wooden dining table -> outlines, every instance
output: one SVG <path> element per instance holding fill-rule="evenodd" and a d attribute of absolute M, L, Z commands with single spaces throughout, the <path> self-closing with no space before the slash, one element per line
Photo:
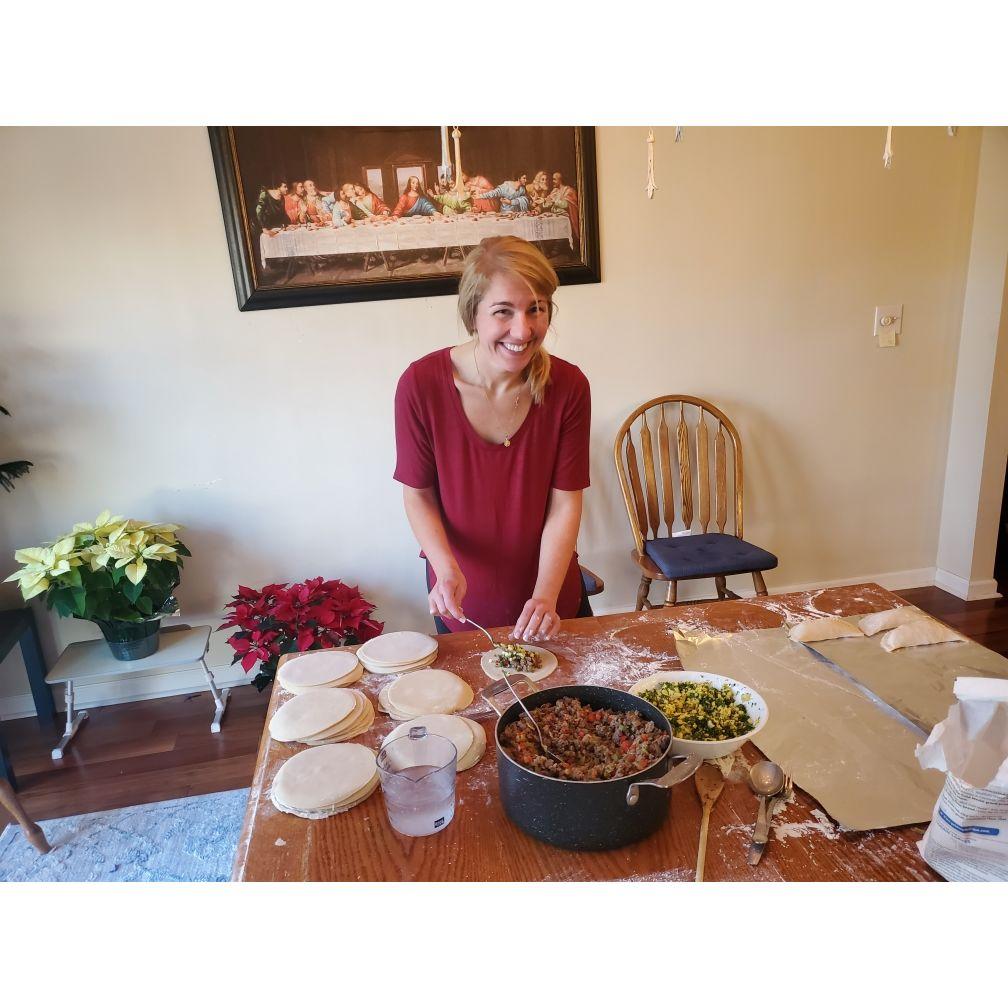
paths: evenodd
<path fill-rule="evenodd" d="M 439 833 L 417 838 L 401 835 L 390 827 L 380 790 L 347 812 L 320 820 L 308 820 L 278 811 L 269 799 L 269 788 L 281 764 L 303 746 L 274 742 L 264 728 L 232 876 L 234 881 L 693 881 L 702 809 L 692 781 L 682 782 L 671 791 L 670 813 L 662 828 L 642 841 L 609 851 L 579 852 L 554 847 L 524 834 L 506 815 L 499 799 L 494 732 L 497 716 L 477 692 L 489 683 L 479 665 L 487 638 L 474 632 L 438 636 L 437 666 L 466 679 L 478 696 L 466 713 L 485 727 L 489 745 L 480 763 L 457 776 L 457 801 L 453 821 Z M 758 803 L 748 784 L 747 768 L 762 758 L 757 737 L 740 750 L 709 821 L 705 881 L 940 881 L 920 856 L 916 845 L 927 824 L 857 833 L 839 831 L 812 797 L 796 789 L 794 799 L 777 812 L 765 854 L 754 868 L 746 860 Z M 729 600 L 565 621 L 556 640 L 544 644 L 558 656 L 559 667 L 543 686 L 582 683 L 627 688 L 640 674 L 634 662 L 659 658 L 670 671 L 681 667 L 669 621 L 703 622 L 724 632 L 780 627 L 783 622 L 827 614 L 850 615 L 893 608 L 905 601 L 874 583 L 739 600 Z M 371 731 L 353 740 L 377 750 L 396 723 L 380 712 Z M 377 705 L 377 694 L 388 678 L 367 673 L 356 685 Z M 289 695 L 275 682 L 266 720 Z M 493 634 L 501 640 L 509 628 Z"/>

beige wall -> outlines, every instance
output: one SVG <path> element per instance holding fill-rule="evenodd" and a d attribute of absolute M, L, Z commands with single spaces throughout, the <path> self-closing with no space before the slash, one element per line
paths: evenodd
<path fill-rule="evenodd" d="M 1006 273 L 1008 266 L 1008 127 L 988 127 L 983 131 L 957 367 L 938 551 L 938 583 L 964 598 L 989 597 L 996 588 L 992 579 L 1008 447 L 1008 313 Z"/>
<path fill-rule="evenodd" d="M 392 397 L 398 375 L 413 358 L 460 339 L 452 297 L 238 313 L 205 129 L 8 129 L 0 132 L 0 179 L 7 194 L 2 247 L 0 398 L 15 414 L 0 427 L 0 452 L 34 460 L 37 468 L 1 504 L 1 573 L 14 569 L 10 553 L 110 507 L 132 516 L 180 522 L 193 554 L 180 592 L 187 620 L 212 621 L 236 586 L 325 574 L 359 584 L 391 626 L 427 627 L 421 568 L 392 477 Z M 599 609 L 632 608 L 637 578 L 627 557 L 631 540 L 610 453 L 615 430 L 634 406 L 661 392 L 685 392 L 714 400 L 736 421 L 746 445 L 746 536 L 779 554 L 782 566 L 766 578 L 771 589 L 873 576 L 901 586 L 934 570 L 981 130 L 963 127 L 953 140 L 941 128 L 897 129 L 894 169 L 882 169 L 883 129 L 688 129 L 677 146 L 669 129 L 656 130 L 657 195 L 645 199 L 646 129 L 600 128 L 597 137 L 604 283 L 560 289 L 554 351 L 584 368 L 593 390 L 592 480 L 580 542 L 582 557 L 608 581 Z M 871 330 L 875 304 L 905 303 L 900 348 L 878 350 Z M 43 617 L 50 657 L 70 640 L 93 636 L 92 625 Z M 27 690 L 18 660 L 0 666 L 0 693 L 11 715 Z M 0 604 L 17 604 L 16 591 L 6 585 Z M 159 687 L 184 689 L 189 680 L 175 677 Z"/>

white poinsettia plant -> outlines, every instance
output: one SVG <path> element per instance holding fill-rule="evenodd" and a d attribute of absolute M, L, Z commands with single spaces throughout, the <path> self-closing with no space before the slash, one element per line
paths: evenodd
<path fill-rule="evenodd" d="M 15 561 L 24 566 L 4 580 L 18 582 L 25 601 L 45 592 L 46 606 L 62 615 L 94 620 L 135 622 L 166 614 L 175 608 L 173 592 L 179 581 L 184 558 L 192 555 L 176 535 L 180 525 L 144 522 L 112 515 L 106 510 L 91 523 L 80 523 L 51 543 L 15 551 Z"/>

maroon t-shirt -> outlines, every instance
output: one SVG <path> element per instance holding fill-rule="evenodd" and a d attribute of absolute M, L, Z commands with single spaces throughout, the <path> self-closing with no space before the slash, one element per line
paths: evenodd
<path fill-rule="evenodd" d="M 541 405 L 533 404 L 522 426 L 512 435 L 510 447 L 485 441 L 470 424 L 454 381 L 449 347 L 430 354 L 410 365 L 399 381 L 394 402 L 397 457 L 394 479 L 417 489 L 435 487 L 440 500 L 442 518 L 450 546 L 467 581 L 464 612 L 486 627 L 513 625 L 535 588 L 541 540 L 551 489 L 574 491 L 589 487 L 590 392 L 587 379 L 576 366 L 552 356 L 550 377 Z M 561 618 L 575 617 L 581 601 L 581 579 L 575 552 L 559 594 L 556 611 Z M 451 630 L 471 629 L 449 618 L 445 622 Z"/>

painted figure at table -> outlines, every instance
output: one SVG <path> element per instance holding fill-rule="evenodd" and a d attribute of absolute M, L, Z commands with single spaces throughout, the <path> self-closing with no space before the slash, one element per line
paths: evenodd
<path fill-rule="evenodd" d="M 500 208 L 500 200 L 495 198 L 487 198 L 483 194 L 493 189 L 493 184 L 485 177 L 481 175 L 467 176 L 463 174 L 463 182 L 472 194 L 472 210 L 477 213 L 498 212 Z"/>
<path fill-rule="evenodd" d="M 513 214 L 526 213 L 530 210 L 530 199 L 526 188 L 527 176 L 523 173 L 514 180 L 505 180 L 496 187 L 482 194 L 482 198 L 487 199 L 498 198 L 500 202 L 500 212 Z"/>
<path fill-rule="evenodd" d="M 257 202 L 255 213 L 257 222 L 266 234 L 271 237 L 291 224 L 290 219 L 287 214 L 285 198 L 289 191 L 288 183 L 284 179 L 271 188 L 263 187 L 260 192 Z"/>
<path fill-rule="evenodd" d="M 532 182 L 528 187 L 528 195 L 531 202 L 531 212 L 539 214 L 542 210 L 550 189 L 549 177 L 545 170 L 540 170 L 535 175 Z"/>
<path fill-rule="evenodd" d="M 330 215 L 329 226 L 336 228 L 349 225 L 352 221 L 352 209 L 348 201 L 344 197 L 341 189 L 339 193 L 333 192 L 323 197 L 322 204 L 325 211 Z"/>
<path fill-rule="evenodd" d="M 417 176 L 409 176 L 401 196 L 391 215 L 396 218 L 418 216 L 440 216 L 439 211 L 423 193 L 420 180 Z"/>
<path fill-rule="evenodd" d="M 452 216 L 472 211 L 472 194 L 466 189 L 461 196 L 450 183 L 439 182 L 436 190 L 427 189 L 427 193 L 429 197 L 441 210 L 447 216 Z"/>
<path fill-rule="evenodd" d="M 284 196 L 285 210 L 290 224 L 305 224 L 307 217 L 307 207 L 305 199 L 305 183 L 297 180 L 293 185 L 293 191 L 288 191 Z"/>
<path fill-rule="evenodd" d="M 304 182 L 305 194 L 305 212 L 307 220 L 315 226 L 322 226 L 331 224 L 332 218 L 332 211 L 325 206 L 325 197 L 332 194 L 325 191 L 320 191 L 313 180 L 307 178 Z"/>
<path fill-rule="evenodd" d="M 341 190 L 344 199 L 350 206 L 355 220 L 379 216 L 390 216 L 391 210 L 376 193 L 360 184 L 356 183 L 345 183 Z"/>
<path fill-rule="evenodd" d="M 565 183 L 562 174 L 558 171 L 552 175 L 553 188 L 545 199 L 544 209 L 551 212 L 568 214 L 573 238 L 576 243 L 579 239 L 580 221 L 578 197 L 575 189 Z"/>
<path fill-rule="evenodd" d="M 460 282 L 458 311 L 471 340 L 438 350 L 411 364 L 399 381 L 395 398 L 396 480 L 402 484 L 405 512 L 426 561 L 429 608 L 439 632 L 467 630 L 464 614 L 489 627 L 512 626 L 514 639 L 548 639 L 556 633 L 561 619 L 592 615 L 575 553 L 584 490 L 589 484 L 590 389 L 584 374 L 574 365 L 550 355 L 544 347 L 558 281 L 553 267 L 534 245 L 515 236 L 486 238 L 467 258 Z"/>

